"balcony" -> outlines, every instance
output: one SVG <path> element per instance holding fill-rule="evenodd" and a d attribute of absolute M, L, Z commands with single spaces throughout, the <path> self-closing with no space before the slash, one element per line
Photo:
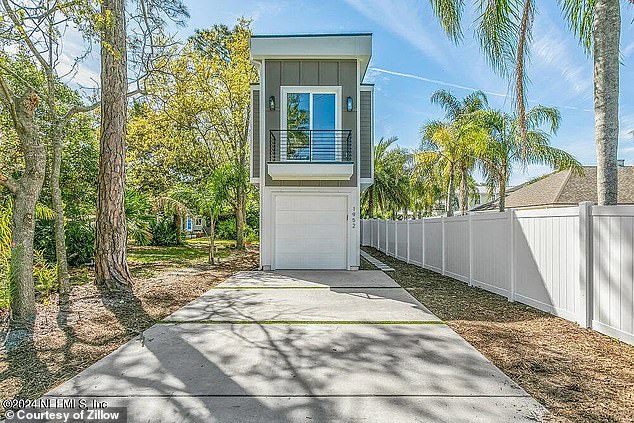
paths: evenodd
<path fill-rule="evenodd" d="M 298 130 L 269 130 L 269 139 L 268 173 L 273 180 L 349 180 L 353 173 L 352 148 L 352 130 L 306 130 L 300 129 Z"/>

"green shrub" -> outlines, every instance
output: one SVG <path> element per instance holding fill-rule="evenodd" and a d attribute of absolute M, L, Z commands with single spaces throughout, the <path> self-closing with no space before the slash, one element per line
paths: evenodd
<path fill-rule="evenodd" d="M 150 244 L 156 246 L 172 246 L 179 245 L 180 241 L 177 236 L 176 226 L 172 219 L 164 217 L 160 217 L 151 223 L 150 224 L 150 230 L 152 235 Z"/>
<path fill-rule="evenodd" d="M 95 249 L 95 229 L 93 223 L 85 220 L 78 219 L 76 220 L 67 221 L 65 227 L 67 258 L 69 266 L 79 266 L 93 262 Z M 36 228 L 34 244 L 35 249 L 42 251 L 42 256 L 48 263 L 56 263 L 56 253 L 54 229 L 54 225 L 52 221 L 47 221 L 38 220 L 36 223 Z"/>
<path fill-rule="evenodd" d="M 90 263 L 94 260 L 95 250 L 95 228 L 93 222 L 82 220 L 74 220 L 66 224 L 65 230 L 66 238 L 67 258 L 69 266 L 78 266 Z"/>
<path fill-rule="evenodd" d="M 218 221 L 216 225 L 216 239 L 231 240 L 236 240 L 236 223 L 234 218 L 225 218 Z"/>

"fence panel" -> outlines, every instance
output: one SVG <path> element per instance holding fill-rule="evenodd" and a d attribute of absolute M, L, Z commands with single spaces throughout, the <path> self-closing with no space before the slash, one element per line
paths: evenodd
<path fill-rule="evenodd" d="M 424 267 L 442 274 L 443 258 L 442 246 L 443 244 L 442 218 L 440 217 L 425 218 L 424 241 L 425 245 L 424 254 Z"/>
<path fill-rule="evenodd" d="M 387 220 L 387 241 L 386 254 L 390 256 L 395 257 L 396 253 L 396 230 L 395 221 L 391 220 Z"/>
<path fill-rule="evenodd" d="M 408 257 L 408 251 L 407 253 L 408 245 L 408 220 L 402 221 L 396 221 L 396 258 L 401 259 L 399 260 L 407 261 Z"/>
<path fill-rule="evenodd" d="M 422 235 L 423 220 L 410 220 L 409 223 L 409 257 L 410 263 L 414 264 L 418 266 L 423 266 L 423 240 Z"/>
<path fill-rule="evenodd" d="M 515 277 L 516 284 L 515 297 L 518 301 L 571 320 L 576 320 L 579 276 L 579 207 L 546 210 L 518 211 L 514 223 Z"/>
<path fill-rule="evenodd" d="M 510 291 L 510 261 L 511 257 L 509 223 L 509 211 L 502 213 L 485 213 L 472 215 L 472 231 L 473 241 L 472 273 L 471 277 L 473 284 L 501 295 L 508 296 Z"/>
<path fill-rule="evenodd" d="M 362 246 L 366 246 L 370 245 L 370 241 L 369 241 L 371 234 L 369 230 L 370 225 L 371 221 L 366 220 L 362 220 L 361 222 L 360 229 L 360 234 L 361 244 Z"/>
<path fill-rule="evenodd" d="M 593 313 L 592 328 L 611 336 L 619 338 L 634 345 L 634 206 L 596 206 L 592 208 L 593 256 Z"/>
<path fill-rule="evenodd" d="M 363 242 L 369 243 L 385 253 L 403 260 L 455 278 L 559 316 L 588 325 L 596 330 L 634 345 L 634 206 L 591 206 L 586 203 L 578 207 L 476 214 L 447 218 L 436 217 L 400 222 L 380 220 L 367 221 L 362 224 Z"/>
<path fill-rule="evenodd" d="M 469 216 L 460 216 L 446 219 L 445 222 L 445 274 L 449 276 L 467 283 L 469 282 Z"/>

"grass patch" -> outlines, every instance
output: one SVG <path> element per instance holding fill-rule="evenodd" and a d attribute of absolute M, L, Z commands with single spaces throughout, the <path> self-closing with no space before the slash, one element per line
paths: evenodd
<path fill-rule="evenodd" d="M 198 242 L 198 239 L 184 241 L 184 245 L 164 247 L 156 246 L 130 246 L 128 250 L 128 258 L 130 263 L 135 264 L 153 264 L 170 263 L 176 266 L 199 264 L 207 262 L 208 258 L 208 243 Z M 221 241 L 215 243 L 217 250 L 215 256 L 220 259 L 228 257 L 235 245 L 235 241 Z"/>

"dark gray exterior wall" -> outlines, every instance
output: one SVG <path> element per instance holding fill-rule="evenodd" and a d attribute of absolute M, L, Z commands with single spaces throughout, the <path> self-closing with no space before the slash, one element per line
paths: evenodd
<path fill-rule="evenodd" d="M 352 130 L 352 155 L 354 163 L 354 171 L 350 181 L 273 181 L 268 174 L 268 167 L 265 171 L 265 185 L 270 186 L 310 186 L 351 187 L 357 185 L 357 136 L 358 132 L 357 123 L 357 111 L 359 103 L 357 96 L 357 60 L 265 60 L 265 100 L 274 95 L 276 102 L 276 110 L 272 111 L 265 107 L 265 161 L 269 156 L 269 129 L 280 129 L 280 108 L 281 104 L 280 91 L 280 86 L 342 86 L 341 102 L 342 118 L 341 128 Z M 352 112 L 346 112 L 345 100 L 348 96 L 352 97 L 354 106 Z"/>
<path fill-rule="evenodd" d="M 251 152 L 252 158 L 252 169 L 251 174 L 253 178 L 258 178 L 260 171 L 260 99 L 260 90 L 252 90 L 252 140 L 252 148 Z"/>
<path fill-rule="evenodd" d="M 373 111 L 372 96 L 372 92 L 368 90 L 361 90 L 360 95 L 359 109 L 360 115 L 359 143 L 360 153 L 360 161 L 359 165 L 361 178 L 368 178 L 372 177 L 372 130 L 372 115 Z"/>

